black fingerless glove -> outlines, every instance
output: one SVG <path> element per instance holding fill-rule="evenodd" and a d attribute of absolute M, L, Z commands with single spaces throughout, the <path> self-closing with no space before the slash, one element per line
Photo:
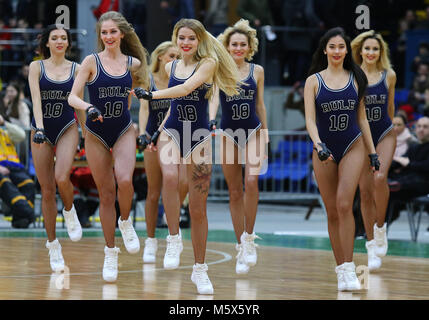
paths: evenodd
<path fill-rule="evenodd" d="M 33 142 L 37 144 L 41 144 L 45 142 L 46 141 L 46 137 L 45 132 L 43 128 L 37 128 L 33 137 Z"/>
<path fill-rule="evenodd" d="M 137 139 L 137 144 L 138 148 L 140 151 L 144 151 L 147 146 L 147 145 L 151 143 L 151 140 L 144 134 L 140 135 L 139 135 Z"/>
<path fill-rule="evenodd" d="M 378 154 L 374 153 L 368 155 L 370 159 L 370 163 L 371 167 L 374 167 L 376 172 L 377 171 L 378 171 L 380 167 L 380 162 L 378 158 Z"/>
<path fill-rule="evenodd" d="M 210 120 L 209 125 L 210 130 L 213 131 L 215 130 L 217 125 L 217 121 L 215 120 Z"/>
<path fill-rule="evenodd" d="M 91 106 L 86 109 L 87 118 L 92 121 L 97 119 L 101 114 L 100 110 L 96 108 L 97 107 L 91 105 Z"/>
<path fill-rule="evenodd" d="M 324 161 L 327 160 L 332 153 L 327 147 L 325 143 L 320 142 L 320 143 L 317 144 L 322 147 L 322 150 L 318 151 L 318 157 L 320 161 Z M 316 150 L 317 152 L 317 149 Z"/>
<path fill-rule="evenodd" d="M 152 100 L 152 92 L 151 92 L 139 87 L 138 87 L 134 89 L 134 92 L 137 98 L 139 99 Z"/>
<path fill-rule="evenodd" d="M 152 135 L 151 140 L 150 142 L 153 143 L 154 147 L 157 143 L 157 141 L 160 134 L 160 131 L 158 130 L 156 131 L 154 131 L 156 132 Z"/>

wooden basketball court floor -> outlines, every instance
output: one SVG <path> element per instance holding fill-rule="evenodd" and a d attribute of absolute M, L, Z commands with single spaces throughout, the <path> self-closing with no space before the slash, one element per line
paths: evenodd
<path fill-rule="evenodd" d="M 145 231 L 138 231 L 141 244 L 140 253 L 132 255 L 126 252 L 121 236 L 117 232 L 116 245 L 120 247 L 118 280 L 114 283 L 107 283 L 102 278 L 102 269 L 104 258 L 104 241 L 101 231 L 84 231 L 84 237 L 78 242 L 72 242 L 64 231 L 57 231 L 67 268 L 64 273 L 52 273 L 49 264 L 48 251 L 45 247 L 46 236 L 43 230 L 31 230 L 24 232 L 0 231 L 0 300 L 20 299 L 53 300 L 100 300 L 104 299 L 139 300 L 200 300 L 292 300 L 377 299 L 410 299 L 414 300 L 429 299 L 429 245 L 402 241 L 389 241 L 389 255 L 383 259 L 383 265 L 380 271 L 368 274 L 368 289 L 357 292 L 338 292 L 334 260 L 328 239 L 292 236 L 277 236 L 270 234 L 260 234 L 257 265 L 251 268 L 248 274 L 238 276 L 235 272 L 235 257 L 236 253 L 233 233 L 229 231 L 209 231 L 206 258 L 209 269 L 208 273 L 214 287 L 214 295 L 199 295 L 190 279 L 193 262 L 193 253 L 188 230 L 183 230 L 184 245 L 180 267 L 175 270 L 164 270 L 162 265 L 166 242 L 166 231 L 157 231 L 158 243 L 157 260 L 155 264 L 143 264 L 142 259 Z M 354 259 L 356 265 L 366 265 L 366 257 L 363 240 L 357 240 Z"/>

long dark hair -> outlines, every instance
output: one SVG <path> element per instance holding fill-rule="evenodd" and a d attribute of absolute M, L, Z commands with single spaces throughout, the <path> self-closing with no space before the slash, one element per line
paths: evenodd
<path fill-rule="evenodd" d="M 5 92 L 1 95 L 0 112 L 0 116 L 1 115 L 8 121 L 10 117 L 15 118 L 19 118 L 19 109 L 20 97 L 22 90 L 22 88 L 20 84 L 16 81 L 11 81 L 6 88 L 7 90 L 7 87 L 12 86 L 17 92 L 17 94 L 13 101 L 9 102 L 11 106 L 6 106 L 3 101 L 4 96 Z"/>
<path fill-rule="evenodd" d="M 46 45 L 48 42 L 51 31 L 55 30 L 59 30 L 63 29 L 66 33 L 68 42 L 68 46 L 66 52 L 69 52 L 72 46 L 72 41 L 70 31 L 66 28 L 59 24 L 52 24 L 48 26 L 47 26 L 39 36 L 39 51 L 43 58 L 46 59 L 50 57 L 50 50 Z"/>
<path fill-rule="evenodd" d="M 329 30 L 323 35 L 319 42 L 319 46 L 314 53 L 312 58 L 312 62 L 311 66 L 309 70 L 309 75 L 311 75 L 321 71 L 327 68 L 328 64 L 327 58 L 324 52 L 328 43 L 330 39 L 336 36 L 341 36 L 344 40 L 346 44 L 347 52 L 343 64 L 343 68 L 352 72 L 357 82 L 358 86 L 358 96 L 359 102 L 365 94 L 368 83 L 367 77 L 364 72 L 353 60 L 352 55 L 351 42 L 349 37 L 345 33 L 344 29 L 340 27 L 336 27 Z"/>

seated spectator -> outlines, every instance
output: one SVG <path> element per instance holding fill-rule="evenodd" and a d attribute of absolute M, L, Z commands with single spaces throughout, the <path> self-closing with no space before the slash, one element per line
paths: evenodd
<path fill-rule="evenodd" d="M 414 78 L 412 87 L 409 94 L 408 103 L 414 108 L 414 112 L 418 111 L 419 105 L 425 103 L 425 99 L 424 95 L 425 89 L 429 87 L 429 63 L 421 62 L 418 66 L 417 73 Z"/>
<path fill-rule="evenodd" d="M 35 184 L 26 171 L 24 167 L 20 162 L 14 144 L 18 143 L 25 138 L 25 132 L 22 128 L 7 121 L 0 115 L 0 196 L 4 204 L 9 208 L 12 215 L 12 227 L 17 228 L 27 228 L 35 219 L 34 210 Z"/>
<path fill-rule="evenodd" d="M 416 73 L 420 64 L 420 63 L 424 63 L 429 64 L 429 43 L 425 41 L 419 43 L 418 55 L 414 58 L 412 63 L 411 66 L 411 71 Z"/>
<path fill-rule="evenodd" d="M 208 30 L 213 36 L 217 37 L 221 33 L 227 28 L 229 24 L 228 17 L 228 0 L 211 0 L 207 11 L 205 16 L 204 23 Z"/>
<path fill-rule="evenodd" d="M 302 81 L 297 81 L 293 86 L 289 93 L 288 93 L 286 101 L 284 105 L 285 110 L 286 109 L 292 109 L 299 110 L 305 118 L 304 103 L 304 84 L 306 84 Z"/>
<path fill-rule="evenodd" d="M 394 161 L 399 164 L 398 168 L 394 169 L 389 183 L 391 190 L 389 202 L 389 207 L 393 206 L 392 202 L 396 200 L 402 201 L 406 201 L 419 196 L 425 195 L 429 193 L 429 117 L 422 117 L 417 121 L 416 128 L 416 133 L 419 143 L 415 145 L 410 146 L 407 152 L 402 156 L 393 158 Z M 393 208 L 392 221 L 396 219 L 399 216 L 400 206 L 397 205 Z"/>
<path fill-rule="evenodd" d="M 12 79 L 13 82 L 18 82 L 20 86 L 21 89 L 22 87 L 23 96 L 26 100 L 31 101 L 31 94 L 28 81 L 29 70 L 29 66 L 32 61 L 33 60 L 28 60 L 24 62 L 23 62 L 20 70 L 19 71 Z"/>
<path fill-rule="evenodd" d="M 407 126 L 407 119 L 403 114 L 397 113 L 393 119 L 393 123 L 394 129 L 397 135 L 397 140 L 395 152 L 393 157 L 399 157 L 404 155 L 407 151 L 410 145 L 414 144 L 418 142 L 417 137 L 413 136 Z"/>
<path fill-rule="evenodd" d="M 429 116 L 429 87 L 425 89 L 424 96 L 424 103 L 421 105 L 420 106 L 418 112 L 425 116 Z"/>
<path fill-rule="evenodd" d="M 30 110 L 27 104 L 23 101 L 23 97 L 22 90 L 18 82 L 10 82 L 5 91 L 2 95 L 0 105 L 0 114 L 4 118 L 13 123 L 18 125 L 24 129 L 30 129 Z"/>

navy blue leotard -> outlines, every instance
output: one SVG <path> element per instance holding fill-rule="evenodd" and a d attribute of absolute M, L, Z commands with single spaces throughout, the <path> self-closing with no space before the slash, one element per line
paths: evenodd
<path fill-rule="evenodd" d="M 148 121 L 146 127 L 146 134 L 151 137 L 161 124 L 169 108 L 171 103 L 171 99 L 154 99 L 149 102 L 149 112 Z M 150 73 L 150 78 L 151 82 L 150 87 L 150 91 L 154 91 L 158 90 L 153 77 Z"/>
<path fill-rule="evenodd" d="M 352 73 L 350 73 L 349 81 L 345 87 L 341 89 L 332 89 L 328 88 L 320 74 L 316 73 L 318 81 L 318 91 L 316 95 L 316 110 L 317 126 L 320 139 L 332 151 L 332 155 L 337 164 L 338 164 L 354 142 L 362 135 L 361 131 L 358 125 L 357 116 L 357 112 L 359 105 L 357 89 L 354 84 L 354 78 Z"/>
<path fill-rule="evenodd" d="M 70 126 L 76 122 L 74 114 L 74 109 L 69 105 L 67 100 L 73 85 L 76 66 L 75 62 L 72 63 L 70 75 L 67 80 L 59 81 L 49 79 L 46 73 L 43 61 L 40 61 L 40 67 L 41 69 L 39 81 L 43 119 L 43 124 L 47 140 L 51 145 L 55 146 L 62 135 Z M 36 128 L 36 123 L 33 116 L 31 127 L 34 131 Z"/>
<path fill-rule="evenodd" d="M 234 96 L 228 96 L 222 91 L 220 91 L 220 102 L 222 109 L 222 114 L 220 127 L 225 135 L 227 137 L 233 140 L 237 146 L 244 148 L 246 145 L 251 135 L 257 131 L 261 126 L 261 122 L 256 114 L 257 88 L 257 84 L 254 75 L 255 64 L 250 64 L 250 68 L 248 77 L 241 81 L 245 84 L 242 84 L 239 89 L 239 94 Z"/>
<path fill-rule="evenodd" d="M 171 100 L 171 112 L 164 126 L 165 132 L 171 137 L 178 147 L 182 158 L 187 158 L 196 147 L 211 137 L 209 129 L 208 116 L 207 112 L 208 106 L 208 100 L 204 97 L 212 85 L 204 83 L 185 97 L 175 98 Z M 175 70 L 178 60 L 173 60 L 169 83 L 168 87 L 173 87 L 182 84 L 194 74 L 196 69 L 192 73 L 188 78 L 184 79 L 177 78 L 175 75 Z"/>
<path fill-rule="evenodd" d="M 373 142 L 375 147 L 390 130 L 392 130 L 393 126 L 390 116 L 388 114 L 388 87 L 386 78 L 387 74 L 386 69 L 382 74 L 380 81 L 372 85 L 368 85 L 367 92 L 365 99 L 366 114 L 371 131 Z"/>
<path fill-rule="evenodd" d="M 97 72 L 96 77 L 91 81 L 87 83 L 90 101 L 90 103 L 99 109 L 103 117 L 103 122 L 87 120 L 85 125 L 88 131 L 97 137 L 108 149 L 112 148 L 117 140 L 125 133 L 132 123 L 130 113 L 128 107 L 128 100 L 129 92 L 132 87 L 132 78 L 130 69 L 132 64 L 132 57 L 128 55 L 127 70 L 123 75 L 115 76 L 108 74 L 103 67 L 98 54 L 93 54 L 96 60 Z"/>

